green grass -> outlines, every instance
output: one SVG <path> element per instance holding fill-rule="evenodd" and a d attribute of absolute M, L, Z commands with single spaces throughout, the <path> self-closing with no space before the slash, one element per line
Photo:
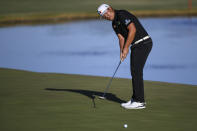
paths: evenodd
<path fill-rule="evenodd" d="M 121 8 L 129 10 L 167 10 L 171 9 L 172 10 L 187 9 L 187 0 L 135 0 L 86 0 L 82 0 L 84 1 L 78 0 L 1 0 L 0 3 L 0 15 L 17 14 L 39 13 L 69 13 L 78 12 L 76 13 L 83 12 L 87 12 L 96 13 L 96 10 L 98 6 L 102 3 L 107 3 L 111 5 L 115 8 Z M 193 0 L 193 8 L 197 8 L 197 1 Z"/>
<path fill-rule="evenodd" d="M 187 0 L 130 0 L 82 0 L 84 1 L 78 0 L 0 0 L 0 26 L 6 26 L 20 24 L 30 24 L 49 23 L 66 22 L 64 21 L 79 19 L 94 19 L 99 17 L 96 11 L 98 6 L 102 3 L 108 3 L 116 9 L 125 9 L 133 12 L 138 16 L 189 16 L 187 15 L 193 16 L 197 16 L 197 1 L 193 1 L 192 10 L 188 10 L 188 4 Z"/>
<path fill-rule="evenodd" d="M 197 98 L 197 86 L 157 82 L 145 81 L 145 88 L 147 108 L 143 110 L 126 110 L 120 107 L 118 100 L 129 100 L 131 93 L 131 81 L 128 79 L 114 79 L 110 89 L 111 96 L 109 100 L 104 100 L 94 99 L 96 107 L 95 109 L 93 105 L 93 100 L 91 97 L 93 91 L 95 95 L 103 92 L 110 78 L 102 77 L 98 77 L 74 75 L 47 73 L 38 73 L 0 68 L 0 130 L 3 131 L 93 131 L 121 131 L 125 130 L 140 131 L 183 131 L 190 130 L 192 131 L 197 130 L 197 114 L 196 116 L 197 104 L 196 102 Z M 123 128 L 124 123 L 128 124 L 128 129 Z"/>

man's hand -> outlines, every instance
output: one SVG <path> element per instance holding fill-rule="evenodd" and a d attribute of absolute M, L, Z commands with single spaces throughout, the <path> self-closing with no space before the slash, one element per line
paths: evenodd
<path fill-rule="evenodd" d="M 120 55 L 121 62 L 122 60 L 123 62 L 125 58 L 126 58 L 129 51 L 129 48 L 124 48 Z"/>
<path fill-rule="evenodd" d="M 123 51 L 121 51 L 120 54 L 120 60 L 123 61 Z"/>

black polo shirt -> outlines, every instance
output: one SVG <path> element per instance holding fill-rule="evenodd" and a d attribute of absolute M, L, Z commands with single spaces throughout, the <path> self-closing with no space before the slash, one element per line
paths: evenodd
<path fill-rule="evenodd" d="M 132 43 L 132 44 L 138 40 L 143 38 L 144 37 L 148 35 L 148 34 L 137 18 L 132 14 L 125 10 L 115 10 L 115 16 L 113 21 L 112 22 L 112 26 L 114 30 L 116 33 L 117 34 L 121 34 L 125 39 L 125 43 L 128 35 L 129 29 L 128 31 L 127 27 L 130 23 L 134 23 L 134 24 L 136 28 L 136 32 L 135 37 Z"/>

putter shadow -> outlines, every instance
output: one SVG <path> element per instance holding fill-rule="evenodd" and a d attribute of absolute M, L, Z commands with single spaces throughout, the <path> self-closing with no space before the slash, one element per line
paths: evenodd
<path fill-rule="evenodd" d="M 89 90 L 75 89 L 61 89 L 49 88 L 45 88 L 45 90 L 52 91 L 61 91 L 72 92 L 81 94 L 86 96 L 93 100 L 95 99 L 95 96 L 102 96 L 103 94 L 103 92 L 93 91 Z M 118 103 L 123 103 L 127 101 L 122 100 L 115 95 L 111 93 L 106 93 L 105 98 L 106 96 L 106 100 L 112 101 Z"/>

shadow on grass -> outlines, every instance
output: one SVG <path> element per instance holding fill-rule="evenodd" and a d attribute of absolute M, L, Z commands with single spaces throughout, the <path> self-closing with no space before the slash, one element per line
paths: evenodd
<path fill-rule="evenodd" d="M 61 91 L 72 92 L 81 94 L 86 96 L 93 100 L 94 105 L 95 107 L 94 98 L 95 100 L 95 96 L 102 96 L 103 94 L 103 92 L 93 91 L 88 90 L 74 89 L 59 89 L 51 88 L 47 88 L 44 90 L 55 91 Z M 121 98 L 115 97 L 117 96 L 111 93 L 106 93 L 105 98 L 106 96 L 106 100 L 112 101 L 118 103 L 123 103 L 126 101 L 119 99 Z"/>

